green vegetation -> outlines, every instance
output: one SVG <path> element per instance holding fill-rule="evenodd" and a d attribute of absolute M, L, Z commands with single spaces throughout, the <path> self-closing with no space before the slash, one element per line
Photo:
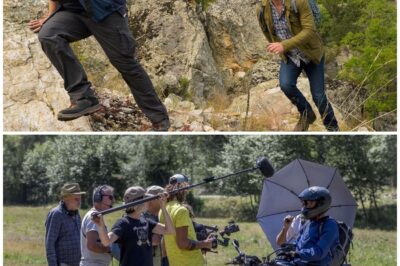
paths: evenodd
<path fill-rule="evenodd" d="M 179 84 L 182 90 L 185 91 L 188 89 L 190 82 L 191 81 L 187 78 L 182 76 L 179 80 Z"/>
<path fill-rule="evenodd" d="M 342 1 L 332 0 L 320 0 L 323 17 L 320 29 L 324 39 L 328 42 L 330 47 L 345 46 L 349 47 L 353 56 L 345 65 L 343 70 L 339 73 L 341 78 L 345 79 L 352 82 L 356 85 L 356 89 L 351 94 L 348 103 L 355 108 L 357 107 L 351 98 L 362 95 L 364 101 L 361 106 L 367 119 L 373 119 L 377 117 L 382 113 L 393 112 L 397 108 L 396 103 L 397 93 L 396 89 L 397 83 L 397 74 L 396 69 L 397 65 L 396 54 L 397 41 L 396 28 L 396 2 L 391 0 L 346 0 Z"/>
<path fill-rule="evenodd" d="M 196 0 L 196 3 L 201 5 L 203 8 L 204 9 L 206 9 L 209 5 L 215 1 L 216 0 Z"/>
<path fill-rule="evenodd" d="M 4 227 L 3 232 L 4 249 L 3 253 L 4 265 L 8 266 L 47 265 L 46 260 L 44 242 L 45 229 L 44 223 L 47 212 L 54 206 L 31 207 L 23 206 L 15 207 L 4 207 Z M 392 266 L 396 265 L 396 231 L 388 231 L 357 229 L 354 230 L 354 247 L 351 251 L 350 259 L 351 264 L 357 266 Z M 252 222 L 250 223 L 239 223 L 240 228 L 240 232 L 231 235 L 231 239 L 238 239 L 242 250 L 246 253 L 262 257 L 272 250 L 265 236 L 257 223 Z M 224 265 L 224 263 L 229 261 L 237 255 L 233 247 L 231 246 L 218 248 L 218 254 L 207 253 L 207 265 L 216 266 Z M 228 221 L 227 219 L 205 218 L 198 218 L 197 221 L 204 224 L 213 225 L 218 225 L 221 229 Z M 115 220 L 122 216 L 120 211 L 106 216 L 106 224 L 111 226 Z M 88 210 L 81 210 L 81 217 Z M 117 265 L 115 261 L 113 265 Z"/>

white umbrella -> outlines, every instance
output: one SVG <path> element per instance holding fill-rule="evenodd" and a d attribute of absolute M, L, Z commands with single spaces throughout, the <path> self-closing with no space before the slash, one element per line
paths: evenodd
<path fill-rule="evenodd" d="M 332 197 L 331 207 L 327 213 L 336 220 L 345 222 L 349 227 L 353 227 L 356 214 L 357 204 L 354 198 L 344 182 L 339 172 L 336 168 L 323 165 L 303 160 L 297 159 L 278 171 L 270 178 L 264 180 L 263 188 L 257 218 L 260 225 L 274 249 L 278 248 L 275 242 L 276 237 L 282 227 L 282 222 L 285 216 L 289 214 L 295 216 L 300 213 L 302 206 L 301 202 L 297 196 L 305 189 L 312 186 L 319 186 L 327 188 L 330 192 Z"/>

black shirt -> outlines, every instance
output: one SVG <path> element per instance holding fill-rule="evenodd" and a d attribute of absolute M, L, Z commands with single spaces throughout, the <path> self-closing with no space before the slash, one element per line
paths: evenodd
<path fill-rule="evenodd" d="M 157 223 L 151 220 L 148 220 L 143 217 L 139 219 L 134 219 L 128 216 L 118 219 L 111 231 L 118 236 L 118 240 L 116 242 L 120 245 L 121 251 L 120 266 L 153 266 L 152 245 L 151 241 L 152 239 L 152 231 L 157 224 Z"/>

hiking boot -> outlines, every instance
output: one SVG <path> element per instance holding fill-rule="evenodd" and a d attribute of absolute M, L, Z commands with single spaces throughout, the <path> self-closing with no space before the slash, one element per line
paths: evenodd
<path fill-rule="evenodd" d="M 170 122 L 168 118 L 166 119 L 165 119 L 161 121 L 156 123 L 152 123 L 152 130 L 155 131 L 168 131 L 168 130 L 170 127 Z"/>
<path fill-rule="evenodd" d="M 79 118 L 79 117 L 93 113 L 101 109 L 101 106 L 96 98 L 88 99 L 85 98 L 72 103 L 71 103 L 70 107 L 62 110 L 58 113 L 58 120 L 63 121 L 67 121 Z"/>
<path fill-rule="evenodd" d="M 329 125 L 331 126 L 325 126 L 327 131 L 332 132 L 336 132 L 340 131 L 339 127 L 336 125 L 337 126 L 333 126 Z"/>
<path fill-rule="evenodd" d="M 309 125 L 315 122 L 316 118 L 315 113 L 311 110 L 309 111 L 307 111 L 300 115 L 300 118 L 294 129 L 294 131 L 308 131 Z"/>

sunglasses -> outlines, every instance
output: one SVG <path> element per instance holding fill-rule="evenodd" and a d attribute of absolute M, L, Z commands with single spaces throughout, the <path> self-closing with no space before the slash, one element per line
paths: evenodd
<path fill-rule="evenodd" d="M 103 197 L 107 197 L 111 200 L 115 199 L 116 198 L 112 195 L 102 195 Z"/>

